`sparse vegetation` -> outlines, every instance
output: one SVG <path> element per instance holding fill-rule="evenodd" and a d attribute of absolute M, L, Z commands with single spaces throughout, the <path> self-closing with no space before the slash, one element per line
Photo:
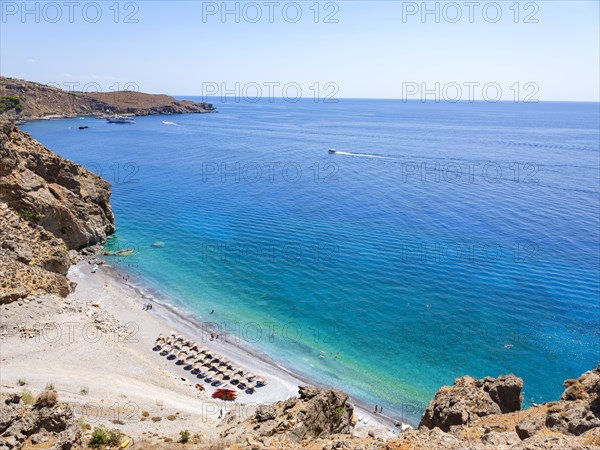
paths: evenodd
<path fill-rule="evenodd" d="M 18 386 L 22 386 L 26 385 L 26 381 L 23 379 L 18 379 L 17 384 Z"/>
<path fill-rule="evenodd" d="M 87 431 L 85 430 L 89 429 L 89 424 L 86 423 L 84 418 L 83 417 L 79 417 L 77 421 L 79 427 L 82 432 Z"/>
<path fill-rule="evenodd" d="M 41 406 L 46 407 L 53 406 L 57 401 L 58 396 L 56 391 L 50 390 L 44 390 L 38 397 L 36 401 L 36 406 Z"/>
<path fill-rule="evenodd" d="M 0 96 L 0 113 L 2 113 L 14 109 L 18 113 L 22 111 L 22 105 L 19 97 L 15 96 Z"/>
<path fill-rule="evenodd" d="M 190 438 L 190 433 L 188 430 L 184 430 L 179 433 L 180 435 L 179 443 L 184 443 L 184 444 L 188 442 Z"/>
<path fill-rule="evenodd" d="M 46 384 L 46 390 L 53 391 L 55 390 L 55 387 L 53 383 L 51 382 Z"/>
<path fill-rule="evenodd" d="M 340 417 L 344 415 L 345 409 L 344 407 L 340 406 L 339 406 L 335 408 L 336 415 Z"/>
<path fill-rule="evenodd" d="M 21 398 L 24 404 L 25 405 L 29 406 L 33 405 L 35 401 L 35 397 L 34 396 L 29 390 L 25 389 L 24 389 L 21 394 Z"/>
<path fill-rule="evenodd" d="M 99 448 L 105 446 L 118 446 L 123 436 L 123 434 L 117 429 L 107 430 L 103 425 L 93 428 L 92 436 L 90 440 L 90 446 L 94 448 Z"/>
<path fill-rule="evenodd" d="M 87 387 L 82 387 L 80 391 L 80 394 L 82 395 L 86 395 L 90 392 L 89 391 Z"/>
<path fill-rule="evenodd" d="M 37 212 L 27 208 L 22 208 L 19 213 L 24 219 L 36 224 L 40 223 L 41 222 L 42 216 L 38 213 Z"/>
<path fill-rule="evenodd" d="M 103 426 L 99 426 L 94 428 L 92 434 L 89 445 L 94 448 L 99 448 L 107 444 L 108 440 L 108 431 Z"/>
<path fill-rule="evenodd" d="M 147 411 L 143 411 L 142 414 L 142 416 L 146 418 L 149 417 L 150 413 Z"/>
<path fill-rule="evenodd" d="M 151 420 L 154 422 L 159 422 L 163 419 L 161 417 L 155 416 L 154 418 L 153 416 Z"/>
<path fill-rule="evenodd" d="M 177 419 L 176 415 L 168 415 L 167 418 L 167 420 L 171 421 L 175 421 Z"/>

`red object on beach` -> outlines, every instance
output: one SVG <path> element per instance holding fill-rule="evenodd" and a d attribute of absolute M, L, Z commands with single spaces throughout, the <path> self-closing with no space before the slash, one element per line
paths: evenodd
<path fill-rule="evenodd" d="M 212 398 L 216 398 L 218 399 L 231 401 L 235 400 L 237 396 L 236 392 L 230 389 L 226 389 L 222 388 L 217 390 L 212 394 Z"/>

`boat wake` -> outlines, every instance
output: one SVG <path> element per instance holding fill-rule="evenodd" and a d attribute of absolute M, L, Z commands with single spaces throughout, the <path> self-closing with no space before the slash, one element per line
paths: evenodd
<path fill-rule="evenodd" d="M 182 126 L 174 122 L 168 121 L 162 121 L 163 124 L 167 125 L 178 126 Z"/>
<path fill-rule="evenodd" d="M 393 158 L 386 156 L 374 154 L 364 153 L 346 152 L 340 151 L 336 151 L 335 154 L 338 155 L 343 155 L 347 156 L 360 157 L 378 159 L 393 159 Z"/>

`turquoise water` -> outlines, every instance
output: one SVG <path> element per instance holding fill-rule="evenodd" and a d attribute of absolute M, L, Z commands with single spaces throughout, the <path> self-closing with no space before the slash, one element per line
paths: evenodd
<path fill-rule="evenodd" d="M 91 118 L 29 123 L 22 128 L 56 152 L 86 166 L 111 182 L 118 230 L 110 245 L 114 248 L 136 247 L 136 256 L 116 261 L 142 283 L 186 310 L 192 317 L 227 327 L 228 339 L 241 338 L 267 353 L 286 366 L 323 383 L 338 386 L 369 405 L 382 404 L 386 412 L 414 423 L 437 389 L 464 374 L 483 376 L 512 372 L 525 379 L 525 403 L 555 400 L 562 390 L 562 381 L 594 367 L 600 359 L 599 252 L 599 104 L 555 103 L 524 104 L 502 103 L 444 104 L 375 100 L 342 100 L 334 105 L 309 102 L 217 103 L 219 114 L 140 117 L 135 125 L 111 125 Z M 151 247 L 156 240 L 164 242 L 164 248 Z M 337 147 L 338 154 L 327 154 L 328 147 Z"/>

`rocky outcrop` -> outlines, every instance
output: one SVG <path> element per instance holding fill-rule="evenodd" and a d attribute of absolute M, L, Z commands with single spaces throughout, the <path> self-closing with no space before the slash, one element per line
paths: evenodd
<path fill-rule="evenodd" d="M 224 430 L 220 433 L 224 441 L 233 440 L 238 441 L 246 439 L 272 438 L 268 442 L 276 442 L 284 446 L 311 438 L 325 438 L 338 433 L 349 433 L 354 408 L 348 402 L 348 395 L 337 389 L 330 389 L 324 390 L 309 386 L 299 387 L 299 397 L 292 397 L 287 400 L 270 405 L 260 405 L 252 416 L 244 422 L 238 423 L 236 414 L 232 412 L 225 417 Z"/>
<path fill-rule="evenodd" d="M 569 379 L 564 382 L 565 389 L 559 402 L 549 403 L 545 426 L 552 430 L 567 434 L 580 435 L 592 429 L 600 427 L 600 365 L 595 369 L 583 374 L 577 379 Z"/>
<path fill-rule="evenodd" d="M 488 377 L 481 379 L 477 379 L 467 376 L 457 379 L 451 387 L 444 386 L 437 393 L 426 409 L 420 425 L 432 429 L 437 427 L 444 431 L 448 431 L 455 426 L 461 426 L 472 422 L 481 417 L 520 410 L 522 398 L 521 393 L 523 384 L 522 379 L 518 378 L 513 375 L 507 375 L 496 378 Z"/>
<path fill-rule="evenodd" d="M 212 104 L 178 100 L 166 95 L 155 95 L 132 91 L 88 92 L 68 92 L 55 87 L 27 81 L 4 77 L 0 77 L 0 97 L 11 101 L 0 102 L 0 116 L 15 119 L 28 119 L 54 115 L 63 116 L 118 114 L 149 115 L 154 114 L 204 113 L 214 111 Z"/>
<path fill-rule="evenodd" d="M 59 450 L 65 450 L 81 448 L 81 433 L 72 410 L 68 405 L 58 402 L 56 392 L 52 391 L 43 391 L 32 406 L 25 405 L 21 393 L 3 394 L 0 398 L 1 403 L 0 414 L 0 449 L 41 448 Z"/>
<path fill-rule="evenodd" d="M 64 296 L 69 293 L 69 285 L 64 275 L 73 261 L 68 250 L 79 250 L 105 241 L 107 237 L 115 231 L 114 218 L 110 204 L 110 184 L 80 166 L 53 153 L 8 121 L 0 124 L 0 303 L 15 300 L 34 293 L 46 292 Z"/>

